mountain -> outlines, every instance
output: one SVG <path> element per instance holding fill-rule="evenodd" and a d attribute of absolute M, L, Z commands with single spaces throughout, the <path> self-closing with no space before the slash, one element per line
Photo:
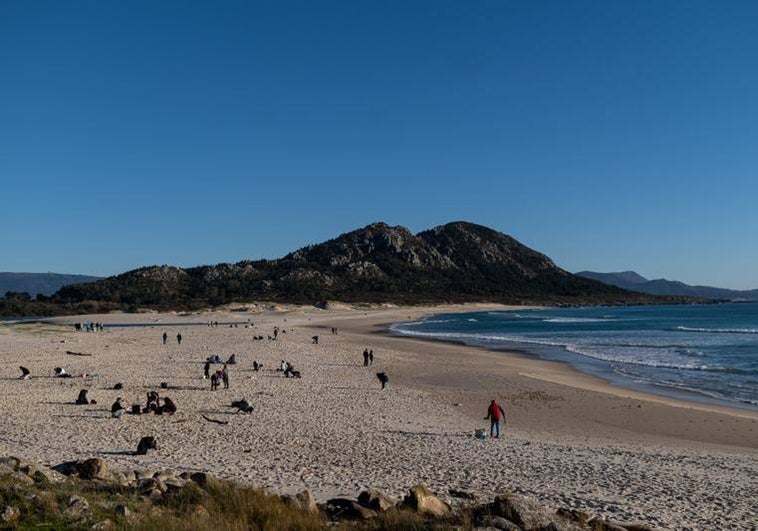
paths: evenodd
<path fill-rule="evenodd" d="M 184 269 L 167 265 L 145 267 L 93 283 L 65 286 L 52 299 L 65 304 L 93 301 L 121 304 L 125 307 L 192 308 L 238 301 L 261 300 L 308 303 L 323 301 L 422 303 L 476 301 L 555 304 L 640 304 L 662 301 L 571 274 L 559 268 L 546 256 L 523 245 L 511 237 L 483 226 L 465 222 L 454 222 L 415 234 L 404 227 L 375 223 L 322 243 L 305 247 L 276 260 L 262 260 L 194 267 Z"/>
<path fill-rule="evenodd" d="M 54 293 L 64 286 L 70 284 L 76 284 L 93 282 L 101 279 L 102 277 L 68 274 L 44 273 L 24 273 L 0 272 L 0 297 L 7 292 L 26 292 L 32 295 L 42 294 L 48 296 Z"/>
<path fill-rule="evenodd" d="M 616 273 L 602 273 L 587 271 L 583 271 L 575 274 L 582 277 L 598 281 L 624 289 L 652 295 L 700 297 L 712 299 L 745 300 L 758 300 L 758 289 L 752 290 L 735 290 L 705 286 L 693 286 L 677 281 L 672 281 L 664 279 L 649 280 L 642 276 L 632 271 Z"/>

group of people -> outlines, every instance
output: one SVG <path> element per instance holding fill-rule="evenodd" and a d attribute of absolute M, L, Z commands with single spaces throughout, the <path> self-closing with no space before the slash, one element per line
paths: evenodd
<path fill-rule="evenodd" d="M 223 389 L 230 389 L 229 380 L 229 373 L 228 368 L 226 364 L 224 364 L 222 369 L 216 371 L 210 375 L 211 386 L 211 390 L 218 390 L 221 381 L 223 384 Z M 206 363 L 206 376 L 209 371 L 209 363 Z"/>
<path fill-rule="evenodd" d="M 364 362 L 364 366 L 368 366 L 373 365 L 374 357 L 373 353 L 373 349 L 369 350 L 370 349 L 365 349 L 363 353 Z"/>
<path fill-rule="evenodd" d="M 163 345 L 166 345 L 168 340 L 168 335 L 165 331 L 162 336 Z M 182 340 L 182 336 L 181 333 L 177 333 L 176 339 L 178 344 L 181 344 Z"/>
<path fill-rule="evenodd" d="M 78 322 L 74 324 L 74 327 L 77 332 L 82 331 L 91 332 L 104 331 L 104 325 L 100 322 L 86 322 L 82 323 Z"/>
<path fill-rule="evenodd" d="M 161 398 L 158 392 L 154 391 L 150 391 L 147 395 L 146 405 L 142 409 L 138 403 L 131 406 L 131 414 L 144 414 L 153 413 L 157 415 L 173 415 L 177 410 L 175 403 L 168 397 Z M 113 418 L 120 418 L 127 411 L 122 402 L 122 398 L 118 397 L 111 407 L 111 413 Z"/>
<path fill-rule="evenodd" d="M 282 359 L 276 371 L 283 372 L 285 378 L 293 377 L 294 378 L 300 378 L 301 376 L 300 371 L 294 369 L 293 365 L 288 362 Z"/>

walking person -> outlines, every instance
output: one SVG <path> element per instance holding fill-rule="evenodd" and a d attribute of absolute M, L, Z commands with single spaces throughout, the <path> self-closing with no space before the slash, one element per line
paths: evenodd
<path fill-rule="evenodd" d="M 210 359 L 207 359 L 204 366 L 204 379 L 209 379 L 210 375 L 210 368 L 211 362 L 210 364 Z"/>
<path fill-rule="evenodd" d="M 373 349 L 371 349 L 368 355 L 369 365 L 373 365 L 374 357 L 373 353 Z"/>
<path fill-rule="evenodd" d="M 368 349 L 365 349 L 363 353 L 364 363 L 364 367 L 368 366 L 369 364 L 369 354 Z"/>
<path fill-rule="evenodd" d="M 504 421 L 505 416 L 504 411 L 501 406 L 498 405 L 495 400 L 492 400 L 488 408 L 486 419 L 490 419 L 491 423 L 490 428 L 490 436 L 494 438 L 499 438 L 501 434 L 501 421 Z"/>
<path fill-rule="evenodd" d="M 222 378 L 224 389 L 229 389 L 229 375 L 227 366 L 226 363 L 223 367 L 222 372 Z"/>
<path fill-rule="evenodd" d="M 166 345 L 167 343 L 168 336 L 166 332 L 164 332 L 162 337 L 163 343 L 163 345 Z"/>
<path fill-rule="evenodd" d="M 178 333 L 176 337 L 177 339 L 178 344 L 180 345 L 182 340 L 182 336 L 181 333 Z"/>
<path fill-rule="evenodd" d="M 217 373 L 214 372 L 211 376 L 210 378 L 211 382 L 211 390 L 214 391 L 218 389 L 219 382 L 219 378 L 217 374 Z"/>

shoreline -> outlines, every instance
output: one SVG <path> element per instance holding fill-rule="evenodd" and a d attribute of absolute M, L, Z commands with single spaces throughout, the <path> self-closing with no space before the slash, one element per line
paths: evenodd
<path fill-rule="evenodd" d="M 570 372 L 589 376 L 608 386 L 608 391 L 620 396 L 647 396 L 650 401 L 661 400 L 672 405 L 689 406 L 710 411 L 718 411 L 730 414 L 750 413 L 758 414 L 758 406 L 748 402 L 738 402 L 714 397 L 692 390 L 685 390 L 660 384 L 653 381 L 642 383 L 620 376 L 615 376 L 600 362 L 592 360 L 582 363 L 581 356 L 572 353 L 559 345 L 552 348 L 561 352 L 566 359 L 559 359 L 541 354 L 538 349 L 530 349 L 526 342 L 522 348 L 516 340 L 509 342 L 517 346 L 510 345 L 494 347 L 481 344 L 469 344 L 465 340 L 428 336 L 420 336 L 398 332 L 392 329 L 393 326 L 421 320 L 432 316 L 458 312 L 443 311 L 439 312 L 432 311 L 416 319 L 391 322 L 375 323 L 376 329 L 372 333 L 383 334 L 387 336 L 436 343 L 444 343 L 501 353 L 505 355 L 518 355 L 526 358 L 562 364 Z M 592 370 L 593 365 L 600 370 Z M 469 311 L 460 313 L 474 313 Z"/>

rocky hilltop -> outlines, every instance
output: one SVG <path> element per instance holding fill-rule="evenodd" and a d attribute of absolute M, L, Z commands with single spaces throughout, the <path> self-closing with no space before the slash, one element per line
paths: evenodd
<path fill-rule="evenodd" d="M 72 303 L 90 300 L 133 306 L 149 306 L 161 308 L 196 307 L 248 300 L 263 300 L 310 303 L 322 300 L 341 300 L 351 302 L 435 303 L 441 302 L 486 301 L 521 304 L 533 303 L 552 304 L 641 304 L 655 302 L 654 298 L 573 275 L 556 266 L 548 257 L 523 245 L 511 237 L 486 227 L 466 222 L 454 222 L 415 234 L 404 227 L 375 223 L 322 243 L 305 247 L 276 260 L 260 260 L 183 269 L 169 266 L 155 266 L 138 269 L 93 283 L 67 286 L 54 295 L 55 300 Z"/>

